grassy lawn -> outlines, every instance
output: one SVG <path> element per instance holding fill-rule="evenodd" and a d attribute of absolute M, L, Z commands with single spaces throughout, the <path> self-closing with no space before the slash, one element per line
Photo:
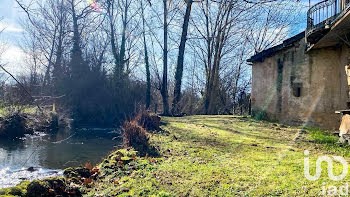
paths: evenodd
<path fill-rule="evenodd" d="M 349 162 L 350 148 L 336 143 L 338 138 L 329 132 L 313 129 L 304 129 L 308 132 L 300 132 L 300 128 L 253 120 L 249 118 L 226 116 L 192 116 L 179 118 L 161 118 L 164 123 L 162 128 L 165 132 L 150 135 L 151 143 L 159 150 L 160 156 L 156 158 L 146 157 L 135 157 L 135 151 L 119 150 L 112 153 L 97 167 L 101 173 L 96 181 L 89 182 L 81 189 L 86 192 L 85 196 L 103 197 L 108 196 L 317 196 L 321 195 L 324 186 L 342 186 L 350 180 L 348 176 L 342 181 L 332 181 L 328 178 L 326 162 L 322 166 L 323 170 L 321 178 L 316 181 L 308 181 L 304 176 L 304 150 L 309 150 L 311 174 L 315 175 L 315 163 L 318 156 L 333 155 L 342 156 Z M 342 166 L 338 163 L 334 163 L 334 175 L 342 173 Z M 10 188 L 2 193 L 9 193 Z"/>
<path fill-rule="evenodd" d="M 228 116 L 194 116 L 178 118 L 161 118 L 165 124 L 162 128 L 170 133 L 166 134 L 155 134 L 151 136 L 152 143 L 160 150 L 161 156 L 150 162 L 142 157 L 137 161 L 139 168 L 126 176 L 116 173 L 107 176 L 101 182 L 97 182 L 89 192 L 89 196 L 112 196 L 116 195 L 125 196 L 252 196 L 316 196 L 322 194 L 323 182 L 327 186 L 333 185 L 340 186 L 350 180 L 347 176 L 343 181 L 331 181 L 326 174 L 326 164 L 322 164 L 323 170 L 321 178 L 316 181 L 308 181 L 304 176 L 304 150 L 310 150 L 310 158 L 311 174 L 315 174 L 315 162 L 318 156 L 325 155 L 334 155 L 343 156 L 347 159 L 350 155 L 350 147 L 341 147 L 335 143 L 338 139 L 328 133 L 315 129 L 308 129 L 307 133 L 300 136 L 298 140 L 294 140 L 301 128 L 293 127 L 286 127 L 282 125 L 252 120 L 247 118 Z M 336 176 L 342 172 L 341 164 L 334 163 L 334 171 Z"/>

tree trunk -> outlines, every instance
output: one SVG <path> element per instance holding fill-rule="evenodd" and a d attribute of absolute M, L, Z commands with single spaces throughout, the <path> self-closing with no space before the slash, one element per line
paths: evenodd
<path fill-rule="evenodd" d="M 206 76 L 206 82 L 204 98 L 204 113 L 208 115 L 209 111 L 210 96 L 208 96 L 212 93 L 210 93 L 211 87 L 211 54 L 211 45 L 212 39 L 210 39 L 209 20 L 209 1 L 207 0 L 206 1 L 205 18 L 206 24 L 207 50 L 207 57 Z"/>
<path fill-rule="evenodd" d="M 168 64 L 167 60 L 168 52 L 167 42 L 168 36 L 168 28 L 167 19 L 168 15 L 167 0 L 163 0 L 164 8 L 164 38 L 163 57 L 163 76 L 161 92 L 163 104 L 163 114 L 165 115 L 169 115 L 168 95 L 167 80 L 167 70 Z"/>
<path fill-rule="evenodd" d="M 174 97 L 172 105 L 172 115 L 176 115 L 179 114 L 179 109 L 178 102 L 180 101 L 181 97 L 181 89 L 183 73 L 184 57 L 185 49 L 187 38 L 188 28 L 191 11 L 193 0 L 186 0 L 187 8 L 186 7 L 186 12 L 184 17 L 184 21 L 182 30 L 181 43 L 180 41 L 179 52 L 175 76 L 175 80 Z"/>
<path fill-rule="evenodd" d="M 126 0 L 124 10 L 123 26 L 122 35 L 121 45 L 120 49 L 120 53 L 119 62 L 120 60 L 118 67 L 119 65 L 119 71 L 122 76 L 124 73 L 125 62 L 126 44 L 126 35 L 128 15 L 128 0 Z"/>
<path fill-rule="evenodd" d="M 225 41 L 228 35 L 227 34 L 232 26 L 230 26 L 229 16 L 230 16 L 232 9 L 232 5 L 233 1 L 231 1 L 229 6 L 224 10 L 222 15 L 218 19 L 216 23 L 217 27 L 217 33 L 212 44 L 210 51 L 209 49 L 210 54 L 214 52 L 213 61 L 213 66 L 208 71 L 207 84 L 205 98 L 205 108 L 206 114 L 210 114 L 214 115 L 219 113 L 219 110 L 220 100 L 217 99 L 220 98 L 220 78 L 219 74 L 222 55 L 222 49 L 223 51 Z M 212 64 L 208 61 L 208 65 Z"/>
<path fill-rule="evenodd" d="M 71 69 L 72 79 L 75 80 L 79 79 L 79 80 L 85 75 L 87 70 L 86 69 L 83 61 L 82 52 L 80 45 L 80 37 L 78 21 L 79 19 L 76 13 L 74 2 L 74 0 L 71 3 L 72 11 L 73 33 L 73 37 L 72 41 L 73 43 L 73 47 L 71 51 L 71 60 L 70 65 L 71 63 Z"/>
<path fill-rule="evenodd" d="M 45 89 L 45 90 L 51 85 L 51 81 L 50 78 L 51 80 L 50 74 L 52 62 L 53 54 L 54 54 L 54 50 L 56 39 L 57 28 L 55 28 L 54 33 L 53 40 L 50 52 L 50 55 L 48 61 L 48 65 L 45 72 L 45 78 L 44 76 L 43 86 Z"/>
<path fill-rule="evenodd" d="M 219 31 L 216 38 L 215 44 L 215 48 L 214 50 L 215 52 L 213 65 L 211 69 L 207 84 L 207 91 L 205 97 L 206 110 L 206 114 L 216 114 L 216 110 L 217 100 L 214 99 L 218 99 L 219 77 L 219 73 L 220 51 L 221 29 Z"/>
<path fill-rule="evenodd" d="M 146 42 L 145 29 L 145 20 L 144 13 L 143 0 L 139 1 L 141 2 L 142 20 L 143 24 L 143 37 L 144 47 L 145 59 L 146 75 L 147 81 L 146 98 L 146 109 L 149 109 L 151 101 L 151 84 L 150 69 L 149 62 L 148 51 Z"/>
<path fill-rule="evenodd" d="M 113 21 L 113 10 L 114 8 L 113 1 L 107 1 L 107 11 L 110 18 L 109 22 L 110 27 L 110 31 L 111 37 L 110 39 L 112 52 L 114 60 L 115 66 L 114 64 L 113 76 L 114 74 L 114 79 L 119 79 L 120 70 L 119 67 L 120 60 L 119 56 L 119 52 L 117 50 L 116 43 L 114 26 Z"/>
<path fill-rule="evenodd" d="M 56 54 L 55 53 L 56 58 L 55 62 L 53 66 L 53 82 L 54 90 L 53 94 L 57 96 L 58 94 L 62 94 L 63 92 L 62 86 L 59 84 L 62 84 L 63 77 L 65 74 L 62 67 L 63 51 L 63 41 L 64 37 L 63 32 L 63 21 L 60 21 L 59 33 L 58 40 L 58 44 Z"/>

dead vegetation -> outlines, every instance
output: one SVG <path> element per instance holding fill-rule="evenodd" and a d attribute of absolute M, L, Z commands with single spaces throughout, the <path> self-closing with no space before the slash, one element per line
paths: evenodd
<path fill-rule="evenodd" d="M 123 145 L 126 147 L 134 147 L 141 155 L 145 155 L 149 145 L 149 139 L 148 134 L 147 134 L 145 129 L 139 125 L 136 121 L 128 121 L 124 123 L 123 128 L 124 132 L 123 137 Z"/>
<path fill-rule="evenodd" d="M 149 132 L 160 131 L 160 117 L 158 116 L 149 114 L 147 111 L 140 111 L 133 119 L 129 121 L 125 121 L 124 125 L 122 127 L 124 131 L 123 136 L 123 144 L 125 148 L 131 147 L 138 151 L 139 155 L 142 156 L 148 155 L 157 156 L 158 152 L 154 147 L 150 145 L 149 140 Z"/>
<path fill-rule="evenodd" d="M 160 129 L 160 122 L 161 118 L 159 116 L 151 114 L 146 111 L 141 111 L 136 115 L 135 119 L 140 126 L 141 126 L 148 131 L 159 131 Z"/>
<path fill-rule="evenodd" d="M 59 119 L 57 113 L 48 111 L 44 111 L 42 112 L 38 112 L 35 114 L 27 115 L 27 123 L 28 127 L 29 127 L 36 131 L 39 131 L 48 133 L 56 131 L 59 127 Z"/>

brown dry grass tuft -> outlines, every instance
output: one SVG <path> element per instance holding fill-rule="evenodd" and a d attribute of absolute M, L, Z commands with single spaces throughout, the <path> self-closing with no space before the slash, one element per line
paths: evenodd
<path fill-rule="evenodd" d="M 149 138 L 145 129 L 140 126 L 135 120 L 131 120 L 133 121 L 126 121 L 123 126 L 124 133 L 123 136 L 123 145 L 126 147 L 132 147 L 137 151 L 138 151 L 140 155 L 144 156 L 147 152 L 149 148 Z"/>
<path fill-rule="evenodd" d="M 150 113 L 146 111 L 141 111 L 136 115 L 135 119 L 138 123 L 138 124 L 148 131 L 159 131 L 160 129 L 160 122 L 161 118 L 158 116 Z"/>

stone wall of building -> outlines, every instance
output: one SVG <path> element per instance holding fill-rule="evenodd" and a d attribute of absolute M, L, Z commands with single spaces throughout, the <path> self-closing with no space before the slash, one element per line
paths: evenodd
<path fill-rule="evenodd" d="M 335 113 L 336 110 L 341 110 L 346 109 L 347 105 L 348 95 L 346 76 L 344 67 L 347 63 L 349 55 L 349 51 L 347 47 L 342 47 L 322 49 L 315 49 L 305 53 L 305 40 L 302 39 L 293 46 L 278 52 L 271 57 L 264 58 L 264 62 L 259 62 L 253 63 L 252 74 L 252 110 L 253 114 L 257 115 L 286 124 L 297 125 L 303 125 L 335 130 L 339 128 L 340 122 L 340 115 Z"/>

